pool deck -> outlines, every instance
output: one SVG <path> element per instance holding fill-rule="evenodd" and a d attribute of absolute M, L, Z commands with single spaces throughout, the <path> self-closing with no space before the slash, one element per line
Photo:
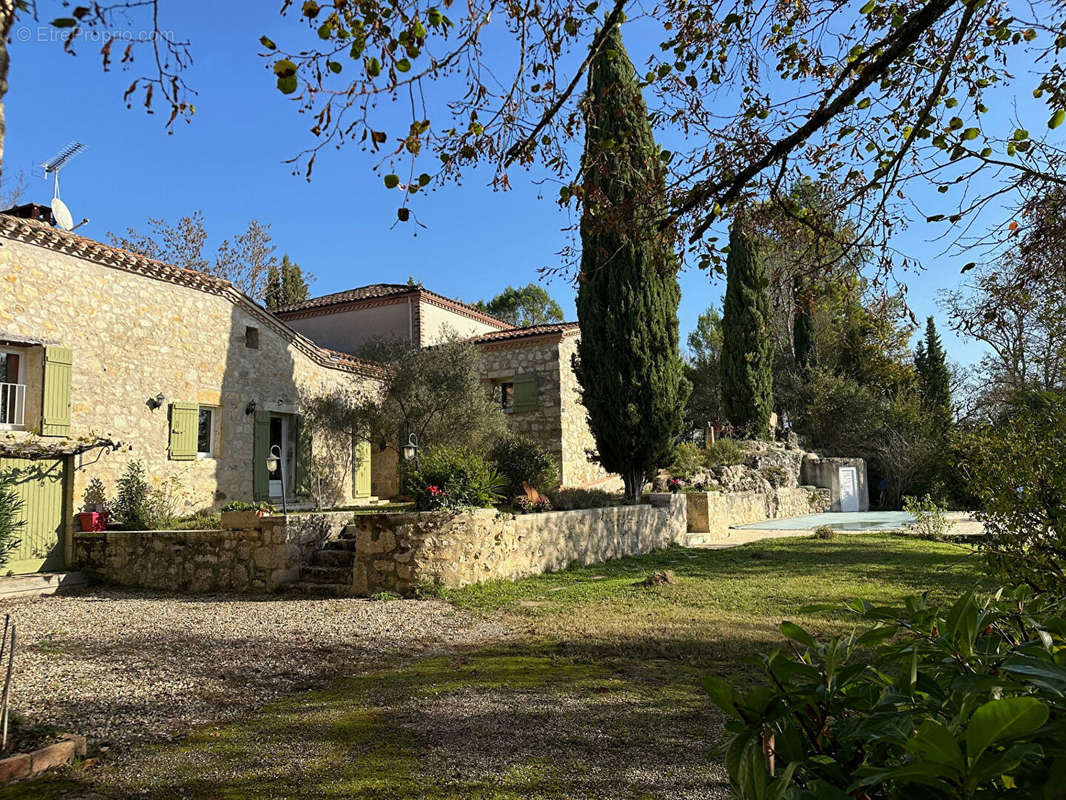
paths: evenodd
<path fill-rule="evenodd" d="M 694 546 L 709 549 L 726 549 L 762 540 L 809 536 L 814 529 L 822 525 L 828 525 L 841 534 L 855 534 L 869 532 L 903 530 L 912 519 L 906 512 L 846 512 L 817 514 L 791 518 L 770 520 L 731 528 L 727 537 Z M 981 535 L 984 526 L 968 512 L 948 512 L 947 516 L 952 525 L 949 534 L 953 536 Z"/>

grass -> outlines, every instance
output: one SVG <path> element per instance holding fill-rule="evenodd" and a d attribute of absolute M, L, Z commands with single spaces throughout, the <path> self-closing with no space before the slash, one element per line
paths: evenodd
<path fill-rule="evenodd" d="M 777 627 L 786 617 L 824 634 L 841 632 L 851 624 L 833 613 L 798 615 L 797 608 L 810 603 L 836 603 L 857 597 L 887 603 L 924 590 L 944 599 L 981 579 L 979 564 L 959 545 L 881 534 L 839 535 L 832 540 L 780 539 L 723 551 L 675 548 L 643 556 L 511 582 L 496 582 L 441 592 L 444 598 L 463 610 L 508 622 L 518 635 L 503 647 L 423 660 L 340 681 L 331 690 L 292 697 L 233 725 L 200 729 L 178 745 L 161 745 L 125 764 L 41 785 L 40 795 L 23 793 L 36 782 L 0 789 L 0 800 L 28 797 L 69 797 L 72 786 L 116 797 L 244 799 L 275 798 L 428 798 L 432 800 L 603 797 L 632 799 L 729 796 L 711 754 L 721 722 L 699 689 L 699 676 L 710 672 L 745 681 L 745 657 L 781 642 Z M 654 571 L 672 571 L 672 583 L 648 588 L 636 585 Z"/>

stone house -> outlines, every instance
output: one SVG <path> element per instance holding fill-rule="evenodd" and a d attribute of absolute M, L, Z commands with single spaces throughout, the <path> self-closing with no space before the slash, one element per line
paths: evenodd
<path fill-rule="evenodd" d="M 133 458 L 141 462 L 156 486 L 167 483 L 180 510 L 216 508 L 231 500 L 281 500 L 283 478 L 289 500 L 345 504 L 395 492 L 395 458 L 363 442 L 313 442 L 301 414 L 301 396 L 355 383 L 366 392 L 380 391 L 382 368 L 312 342 L 221 279 L 138 256 L 44 224 L 32 205 L 0 215 L 0 469 L 16 473 L 27 524 L 10 568 L 17 572 L 61 567 L 67 558 L 71 524 L 89 480 L 99 478 L 113 498 L 116 481 Z M 267 472 L 267 454 L 276 446 L 282 457 L 273 472 Z M 332 469 L 320 469 L 315 459 L 333 460 Z"/>
<path fill-rule="evenodd" d="M 586 486 L 605 482 L 620 483 L 587 457 L 594 448 L 572 363 L 580 333 L 577 323 L 560 323 L 518 328 L 487 315 L 471 306 L 410 284 L 376 284 L 311 299 L 276 311 L 277 318 L 323 346 L 351 352 L 373 338 L 393 338 L 427 348 L 454 334 L 474 342 L 484 354 L 486 387 L 500 403 L 512 428 L 535 438 L 555 455 L 561 469 L 561 481 L 564 486 Z"/>

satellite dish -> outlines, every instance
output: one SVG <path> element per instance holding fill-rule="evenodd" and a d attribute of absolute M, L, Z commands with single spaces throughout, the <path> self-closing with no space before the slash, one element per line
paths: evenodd
<path fill-rule="evenodd" d="M 58 197 L 54 197 L 51 202 L 51 209 L 57 225 L 62 230 L 69 231 L 74 228 L 74 224 L 72 216 L 69 210 L 63 201 Z"/>

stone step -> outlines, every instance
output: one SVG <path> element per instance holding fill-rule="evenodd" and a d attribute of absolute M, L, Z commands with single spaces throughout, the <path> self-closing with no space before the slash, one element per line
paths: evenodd
<path fill-rule="evenodd" d="M 354 552 L 356 548 L 356 542 L 353 536 L 348 538 L 330 539 L 324 542 L 322 549 L 326 551 L 339 551 Z"/>
<path fill-rule="evenodd" d="M 350 548 L 333 548 L 317 550 L 311 553 L 310 566 L 335 567 L 343 567 L 350 568 L 354 563 L 354 547 Z"/>
<path fill-rule="evenodd" d="M 300 573 L 300 581 L 321 584 L 351 584 L 352 570 L 350 566 L 341 567 L 331 566 L 303 566 Z"/>
<path fill-rule="evenodd" d="M 709 532 L 689 532 L 685 534 L 683 546 L 688 547 L 696 547 L 721 542 L 727 537 L 723 537 L 719 534 L 713 534 Z"/>
<path fill-rule="evenodd" d="M 309 596 L 324 596 L 341 597 L 350 596 L 352 588 L 350 583 L 325 583 L 301 581 L 285 585 L 285 590 L 291 593 Z"/>

